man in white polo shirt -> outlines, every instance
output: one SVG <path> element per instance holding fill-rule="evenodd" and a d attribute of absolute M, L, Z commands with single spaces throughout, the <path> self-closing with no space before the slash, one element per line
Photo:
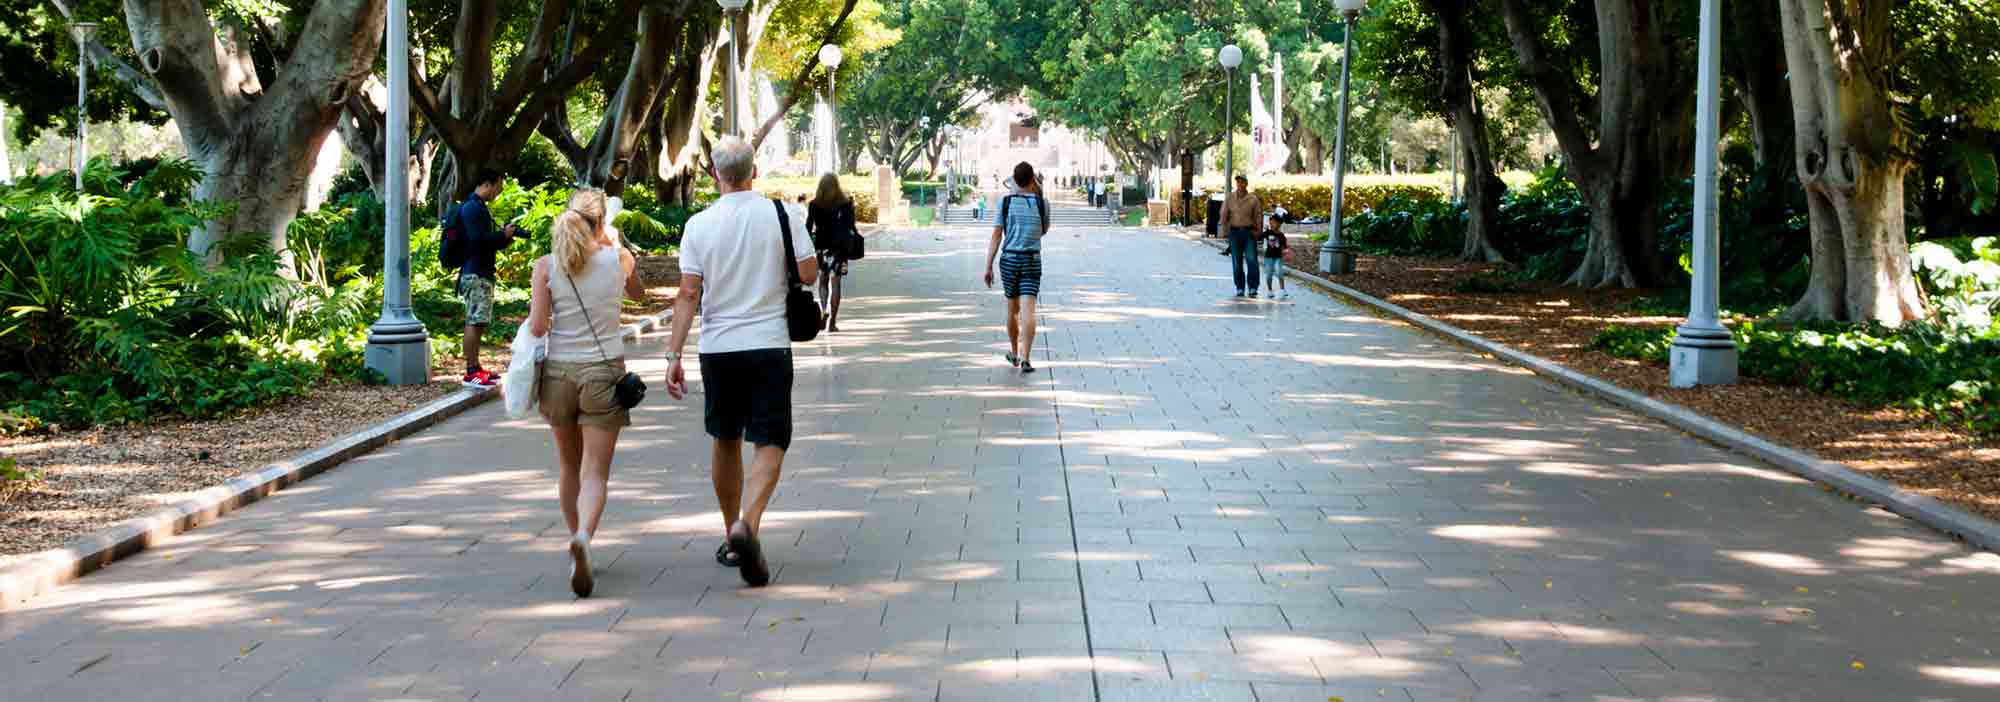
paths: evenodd
<path fill-rule="evenodd" d="M 754 151 L 740 137 L 724 138 L 711 155 L 721 197 L 686 223 L 680 256 L 681 282 L 673 319 L 667 385 L 670 396 L 681 400 L 688 392 L 681 356 L 698 309 L 703 323 L 699 352 L 704 387 L 706 431 L 713 437 L 712 474 L 727 537 L 716 558 L 739 568 L 746 583 L 757 588 L 769 583 L 770 573 L 757 538 L 762 517 L 775 490 L 786 451 L 791 443 L 793 364 L 786 314 L 787 265 L 796 265 L 803 285 L 813 285 L 818 275 L 816 252 L 804 227 L 804 213 L 754 192 Z M 746 439 L 754 448 L 753 462 L 746 483 L 742 452 Z M 789 258 L 783 240 L 787 228 L 793 243 Z"/>

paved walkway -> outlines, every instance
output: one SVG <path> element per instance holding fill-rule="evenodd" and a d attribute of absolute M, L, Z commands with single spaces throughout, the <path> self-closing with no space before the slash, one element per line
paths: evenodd
<path fill-rule="evenodd" d="M 984 239 L 965 230 L 879 235 L 853 277 L 845 333 L 798 348 L 799 441 L 765 530 L 778 578 L 754 592 L 711 559 L 720 534 L 706 473 L 698 405 L 652 396 L 623 444 L 599 551 L 599 597 L 578 601 L 568 594 L 547 432 L 486 406 L 0 616 L 0 698 L 12 700 L 434 699 L 1407 700 L 2000 700 L 2000 560 L 1456 347 L 1309 292 L 1283 302 L 1230 300 L 1224 258 L 1172 236 L 1123 229 L 1057 233 L 1047 256 L 1046 344 L 1037 374 L 1021 377 L 1004 365 L 999 297 L 976 286 Z M 634 365 L 657 378 L 659 336 Z"/>

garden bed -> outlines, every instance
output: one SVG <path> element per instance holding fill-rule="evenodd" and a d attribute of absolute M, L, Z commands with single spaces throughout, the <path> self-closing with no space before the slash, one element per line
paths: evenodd
<path fill-rule="evenodd" d="M 0 457 L 42 473 L 43 480 L 0 496 L 0 568 L 29 554 L 65 545 L 82 535 L 163 506 L 189 494 L 409 411 L 458 390 L 462 363 L 454 346 L 434 349 L 432 382 L 421 386 L 393 388 L 346 382 L 315 389 L 310 395 L 227 418 L 88 429 L 0 439 Z M 651 295 L 645 304 L 627 304 L 624 316 L 627 323 L 669 308 L 677 291 L 678 267 L 674 257 L 648 255 L 639 262 Z M 482 365 L 496 370 L 507 366 L 513 326 L 508 324 L 505 339 L 494 333 L 481 354 Z"/>
<path fill-rule="evenodd" d="M 1338 277 L 1340 283 L 1484 337 L 1734 425 L 1778 443 L 1802 449 L 1988 517 L 2000 518 L 2000 439 L 1942 427 L 1920 413 L 1903 409 L 1872 407 L 1746 376 L 1736 385 L 1687 389 L 1669 387 L 1667 369 L 1659 364 L 1618 358 L 1593 348 L 1592 341 L 1609 325 L 1656 327 L 1679 323 L 1682 316 L 1651 316 L 1633 310 L 1637 301 L 1659 295 L 1659 291 L 1586 290 L 1480 274 L 1498 267 L 1432 258 L 1366 255 L 1361 257 L 1355 274 Z M 1288 263 L 1304 271 L 1316 271 L 1316 247 L 1295 243 Z M 1483 281 L 1505 280 L 1513 292 L 1476 291 L 1475 275 Z"/>

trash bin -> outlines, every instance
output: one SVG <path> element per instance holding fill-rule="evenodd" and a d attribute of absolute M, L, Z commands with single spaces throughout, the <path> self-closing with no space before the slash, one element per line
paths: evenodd
<path fill-rule="evenodd" d="M 1208 200 L 1206 214 L 1206 235 L 1212 237 L 1220 236 L 1220 222 L 1223 205 L 1221 198 L 1213 196 Z"/>

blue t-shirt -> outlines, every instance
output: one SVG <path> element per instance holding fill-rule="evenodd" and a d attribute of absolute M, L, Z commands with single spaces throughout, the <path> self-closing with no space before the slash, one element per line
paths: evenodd
<path fill-rule="evenodd" d="M 1036 253 L 1040 251 L 1046 212 L 1046 204 L 1040 197 L 1030 193 L 1020 193 L 1007 196 L 1002 200 L 1000 220 L 1003 228 L 1002 252 Z"/>

